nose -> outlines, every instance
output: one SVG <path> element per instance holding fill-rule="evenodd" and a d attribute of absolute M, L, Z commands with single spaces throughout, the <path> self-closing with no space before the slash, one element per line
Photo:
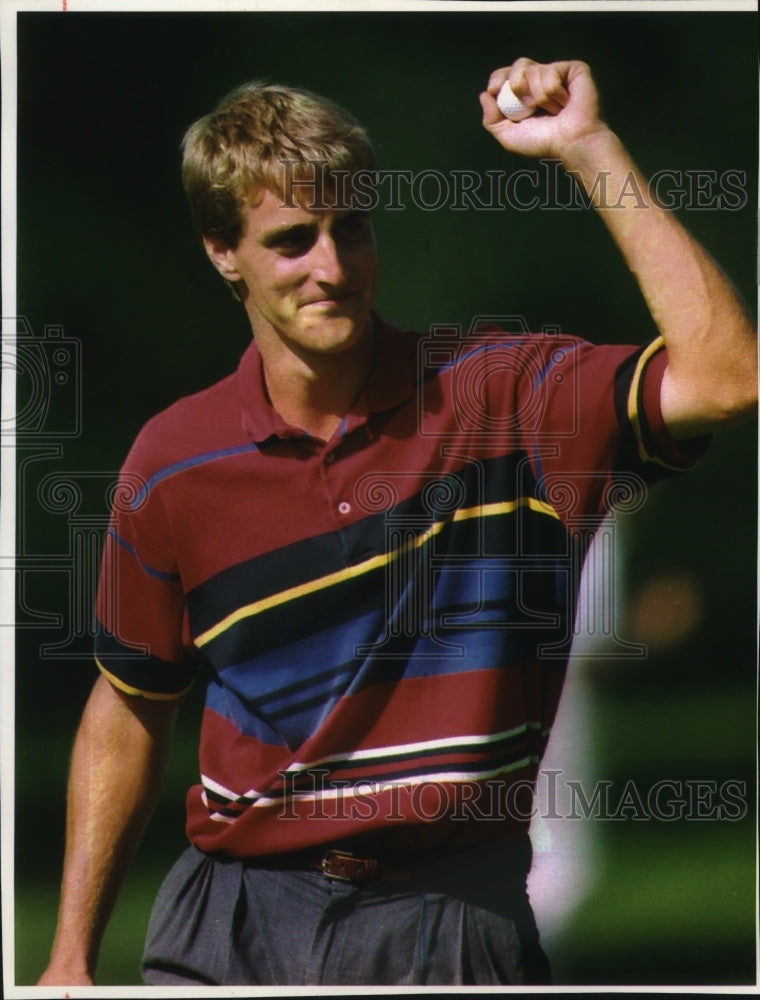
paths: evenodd
<path fill-rule="evenodd" d="M 334 238 L 328 233 L 321 233 L 312 250 L 312 271 L 314 279 L 319 282 L 333 286 L 344 284 L 348 276 L 348 268 L 338 245 Z"/>

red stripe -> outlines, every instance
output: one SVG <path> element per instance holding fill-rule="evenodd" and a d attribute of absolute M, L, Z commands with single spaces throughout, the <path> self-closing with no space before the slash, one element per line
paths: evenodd
<path fill-rule="evenodd" d="M 498 733 L 520 726 L 526 718 L 535 720 L 548 729 L 551 720 L 540 719 L 541 704 L 554 704 L 558 698 L 563 673 L 552 669 L 545 678 L 552 690 L 535 691 L 530 704 L 526 699 L 526 669 L 519 668 L 410 679 L 397 683 L 376 685 L 356 695 L 343 697 L 322 730 L 294 753 L 283 747 L 266 745 L 237 731 L 233 724 L 210 710 L 204 712 L 201 767 L 204 774 L 240 794 L 252 789 L 281 788 L 281 773 L 295 762 L 304 765 L 316 764 L 325 758 L 358 750 L 377 749 L 408 744 L 413 733 L 415 743 L 461 736 L 463 743 L 471 735 Z M 500 752 L 487 743 L 462 750 L 453 749 L 408 761 L 402 754 L 392 760 L 359 760 L 342 769 L 339 776 L 349 779 L 370 775 L 378 776 L 433 764 L 443 770 L 482 759 L 487 770 L 489 757 Z M 535 751 L 538 734 L 534 730 L 514 737 L 514 753 Z M 376 720 L 363 731 L 370 712 Z"/>
<path fill-rule="evenodd" d="M 233 856 L 261 856 L 316 847 L 381 831 L 383 849 L 423 850 L 442 846 L 455 846 L 501 838 L 526 831 L 530 817 L 535 764 L 511 774 L 499 790 L 494 786 L 484 788 L 474 783 L 425 782 L 413 788 L 389 788 L 376 795 L 366 793 L 337 800 L 307 801 L 270 808 L 249 809 L 232 824 L 211 820 L 197 788 L 192 789 L 188 797 L 188 836 L 204 852 L 222 851 Z M 482 822 L 470 822 L 476 809 Z"/>
<path fill-rule="evenodd" d="M 299 760 L 307 761 L 348 750 L 359 750 L 467 735 L 500 732 L 519 726 L 527 719 L 549 725 L 540 715 L 547 704 L 553 704 L 561 689 L 564 672 L 535 663 L 489 670 L 475 670 L 375 684 L 356 694 L 342 697 L 336 705 L 327 724 L 299 749 Z"/>

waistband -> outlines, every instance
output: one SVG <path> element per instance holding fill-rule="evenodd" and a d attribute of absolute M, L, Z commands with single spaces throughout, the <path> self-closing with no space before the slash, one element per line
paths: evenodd
<path fill-rule="evenodd" d="M 343 843 L 321 845 L 310 849 L 244 860 L 245 867 L 275 870 L 317 870 L 328 878 L 360 885 L 381 880 L 404 882 L 422 880 L 439 884 L 452 881 L 492 879 L 523 884 L 531 867 L 532 853 L 531 843 L 527 833 L 517 837 L 461 847 L 411 852 L 379 850 L 375 844 L 369 851 L 368 845 Z"/>

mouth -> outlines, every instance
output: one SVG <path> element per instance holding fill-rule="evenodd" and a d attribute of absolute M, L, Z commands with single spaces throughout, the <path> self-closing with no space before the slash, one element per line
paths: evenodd
<path fill-rule="evenodd" d="M 343 307 L 348 303 L 353 302 L 356 296 L 355 292 L 347 292 L 339 294 L 311 299 L 303 302 L 301 308 L 310 308 L 326 310 L 339 309 Z"/>

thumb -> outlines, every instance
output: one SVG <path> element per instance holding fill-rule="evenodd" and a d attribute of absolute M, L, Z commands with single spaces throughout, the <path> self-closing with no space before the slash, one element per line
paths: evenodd
<path fill-rule="evenodd" d="M 495 98 L 488 91 L 484 91 L 479 94 L 479 99 L 483 114 L 482 124 L 487 128 L 504 120 L 504 117 L 499 110 Z"/>

